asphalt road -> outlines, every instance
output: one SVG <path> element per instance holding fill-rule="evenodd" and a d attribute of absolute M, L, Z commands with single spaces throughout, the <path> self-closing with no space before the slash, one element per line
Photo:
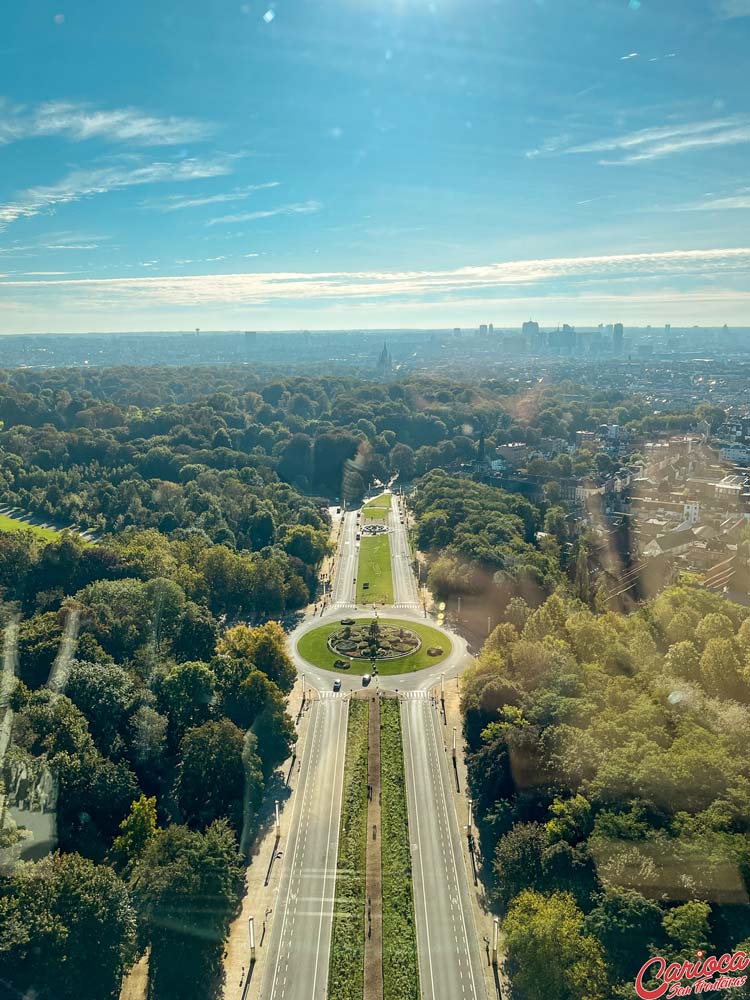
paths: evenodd
<path fill-rule="evenodd" d="M 291 817 L 282 823 L 281 851 L 283 867 L 269 942 L 269 958 L 260 995 L 261 1000 L 323 1000 L 326 996 L 338 845 L 349 698 L 327 693 L 312 706 Z M 288 837 L 283 827 L 288 822 Z"/>
<path fill-rule="evenodd" d="M 393 494 L 388 519 L 392 573 L 394 593 L 394 607 L 399 608 L 407 608 L 417 610 L 420 606 L 412 566 L 411 554 L 406 526 L 402 521 L 399 496 Z"/>
<path fill-rule="evenodd" d="M 332 592 L 332 605 L 339 607 L 354 607 L 356 603 L 356 576 L 359 553 L 359 544 L 356 538 L 358 532 L 357 511 L 353 510 L 347 512 L 343 515 L 336 569 Z"/>
<path fill-rule="evenodd" d="M 401 709 L 412 859 L 413 880 L 422 1000 L 486 1000 L 486 988 L 460 838 L 466 835 L 465 828 L 459 830 L 450 787 L 450 751 L 446 751 L 436 712 L 429 697 L 411 697 L 402 701 Z"/>

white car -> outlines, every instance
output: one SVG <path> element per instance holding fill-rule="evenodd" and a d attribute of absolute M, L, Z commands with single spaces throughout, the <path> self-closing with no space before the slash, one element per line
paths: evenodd
<path fill-rule="evenodd" d="M 366 686 L 370 684 L 371 680 L 371 675 L 369 674 L 365 674 L 362 678 L 362 682 L 363 686 Z"/>
<path fill-rule="evenodd" d="M 341 680 L 340 678 L 336 678 L 333 683 L 333 691 L 336 692 L 341 690 Z"/>

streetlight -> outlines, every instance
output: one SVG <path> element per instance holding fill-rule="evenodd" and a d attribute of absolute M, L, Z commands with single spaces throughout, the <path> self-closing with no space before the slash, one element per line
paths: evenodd
<path fill-rule="evenodd" d="M 275 834 L 277 842 L 280 838 L 280 827 L 279 804 L 279 800 L 275 800 Z"/>
<path fill-rule="evenodd" d="M 468 799 L 467 806 L 468 804 L 468 820 L 467 829 L 469 834 L 471 834 L 473 822 L 473 804 L 472 799 Z"/>
<path fill-rule="evenodd" d="M 249 931 L 250 957 L 250 962 L 254 963 L 256 958 L 255 949 L 254 916 L 250 916 L 248 919 Z"/>

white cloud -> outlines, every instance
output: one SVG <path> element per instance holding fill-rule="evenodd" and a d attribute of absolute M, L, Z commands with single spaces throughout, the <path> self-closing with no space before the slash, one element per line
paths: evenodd
<path fill-rule="evenodd" d="M 675 211 L 705 211 L 728 210 L 741 210 L 750 209 L 750 191 L 729 196 L 714 198 L 708 198 L 702 201 L 695 202 L 676 206 Z"/>
<path fill-rule="evenodd" d="M 620 57 L 621 61 L 626 61 L 631 60 L 639 56 L 639 52 L 631 52 L 628 54 Z"/>
<path fill-rule="evenodd" d="M 25 288 L 77 298 L 100 306 L 165 305 L 188 308 L 217 305 L 235 307 L 282 303 L 342 302 L 346 301 L 443 303 L 453 309 L 456 295 L 506 293 L 506 289 L 534 287 L 560 295 L 560 284 L 602 282 L 608 287 L 613 281 L 632 280 L 641 286 L 644 279 L 710 281 L 731 275 L 750 276 L 750 247 L 708 250 L 690 250 L 598 256 L 511 261 L 439 271 L 341 272 L 283 272 L 155 276 L 135 278 L 48 280 L 23 284 Z M 11 287 L 18 283 L 4 281 L 1 287 Z"/>
<path fill-rule="evenodd" d="M 159 211 L 165 213 L 212 204 L 242 201 L 250 197 L 256 192 L 274 188 L 279 186 L 280 182 L 275 181 L 236 188 L 232 191 L 205 196 L 190 198 L 179 195 L 172 195 L 161 202 L 143 202 L 141 207 L 154 207 Z"/>
<path fill-rule="evenodd" d="M 156 162 L 133 167 L 115 166 L 73 171 L 56 184 L 29 188 L 22 192 L 15 201 L 0 205 L 0 230 L 19 219 L 31 217 L 54 211 L 56 206 L 77 201 L 90 196 L 128 187 L 161 182 L 180 182 L 226 175 L 231 172 L 231 158 L 224 157 L 211 160 L 185 159 L 177 161 Z"/>
<path fill-rule="evenodd" d="M 287 204 L 270 209 L 219 217 L 209 220 L 207 225 L 237 223 L 260 220 L 277 216 L 286 216 L 298 214 L 311 214 L 320 211 L 323 206 L 320 202 L 313 200 L 306 201 L 308 202 Z"/>
<path fill-rule="evenodd" d="M 740 17 L 750 17 L 750 0 L 720 0 L 719 7 L 719 13 L 722 18 L 730 19 Z"/>
<path fill-rule="evenodd" d="M 608 153 L 616 154 L 616 158 L 604 159 L 599 162 L 608 165 L 631 164 L 660 158 L 697 149 L 737 145 L 750 142 L 750 117 L 732 117 L 670 125 L 638 130 L 612 137 L 581 144 L 560 144 L 527 153 L 527 156 L 550 152 L 570 154 Z"/>
<path fill-rule="evenodd" d="M 31 109 L 0 101 L 0 145 L 41 136 L 61 136 L 77 142 L 95 138 L 144 146 L 173 145 L 206 139 L 214 131 L 208 124 L 194 119 L 172 116 L 158 117 L 133 108 L 126 108 L 107 110 L 97 109 L 89 105 L 70 101 L 50 101 Z"/>

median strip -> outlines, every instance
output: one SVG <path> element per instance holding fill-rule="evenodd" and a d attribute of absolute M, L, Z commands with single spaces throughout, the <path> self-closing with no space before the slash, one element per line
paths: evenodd
<path fill-rule="evenodd" d="M 383 958 L 384 1000 L 419 1000 L 420 996 L 415 917 L 413 901 L 411 857 L 399 700 L 386 698 L 381 703 L 381 765 L 382 799 L 381 816 L 382 832 L 383 936 Z"/>
<path fill-rule="evenodd" d="M 369 704 L 366 700 L 352 699 L 349 711 L 336 880 L 336 885 L 329 967 L 328 1000 L 363 1000 L 365 915 L 366 891 L 365 884 L 367 839 L 369 734 L 368 730 Z"/>

